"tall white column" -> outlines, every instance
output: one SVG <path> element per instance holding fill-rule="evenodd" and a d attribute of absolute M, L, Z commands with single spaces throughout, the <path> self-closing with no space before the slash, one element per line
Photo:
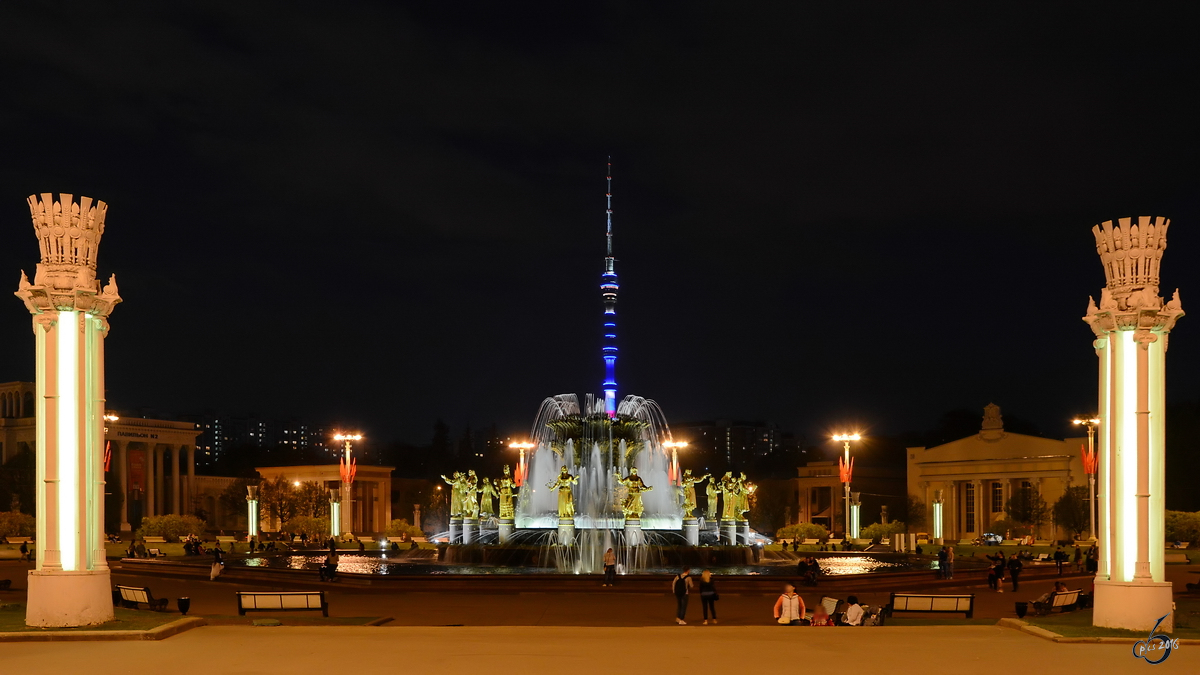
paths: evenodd
<path fill-rule="evenodd" d="M 107 316 L 120 300 L 114 278 L 103 289 L 95 277 L 97 248 L 104 229 L 106 205 L 82 196 L 77 204 L 71 195 L 44 194 L 28 198 L 41 256 L 32 284 L 23 272 L 16 294 L 33 316 L 36 350 L 36 426 L 38 539 L 36 568 L 29 573 L 26 624 L 38 627 L 62 627 L 100 624 L 113 618 L 109 575 L 103 544 L 104 475 L 103 470 L 104 357 L 103 342 L 108 330 Z"/>
<path fill-rule="evenodd" d="M 127 474 L 127 454 L 128 442 L 112 441 L 112 446 L 116 449 L 115 458 L 117 465 L 117 473 L 119 485 L 115 488 L 122 494 L 120 513 L 120 532 L 129 532 L 131 528 L 128 516 L 128 504 L 129 494 Z"/>
<path fill-rule="evenodd" d="M 181 514 L 181 499 L 180 490 L 181 486 L 180 473 L 181 464 L 179 454 L 181 451 L 181 446 L 174 446 L 169 449 L 171 453 L 172 493 L 172 513 L 177 515 Z"/>
<path fill-rule="evenodd" d="M 1167 303 L 1159 294 L 1159 272 L 1169 220 L 1142 216 L 1106 222 L 1092 229 L 1106 276 L 1106 286 L 1101 292 L 1099 307 L 1091 298 L 1085 320 L 1095 333 L 1094 347 L 1099 360 L 1099 426 L 1097 434 L 1100 560 L 1093 617 L 1095 625 L 1148 632 L 1162 618 L 1160 630 L 1173 631 L 1172 585 L 1164 580 L 1163 560 L 1164 536 L 1164 395 L 1165 355 L 1170 331 L 1183 312 L 1177 291 Z"/>

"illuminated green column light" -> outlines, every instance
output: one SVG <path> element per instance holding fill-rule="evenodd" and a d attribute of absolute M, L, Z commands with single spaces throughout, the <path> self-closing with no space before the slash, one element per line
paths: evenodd
<path fill-rule="evenodd" d="M 79 348 L 78 313 L 74 311 L 61 311 L 55 328 L 58 353 L 57 383 L 58 393 L 57 403 L 58 511 L 59 519 L 58 546 L 61 553 L 61 564 L 64 571 L 78 570 L 78 542 L 80 526 L 79 511 L 79 490 L 80 468 L 78 459 L 79 447 Z"/>

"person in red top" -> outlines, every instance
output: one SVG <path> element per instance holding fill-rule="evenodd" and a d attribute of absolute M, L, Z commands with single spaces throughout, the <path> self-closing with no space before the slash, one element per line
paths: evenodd
<path fill-rule="evenodd" d="M 818 604 L 814 609 L 813 615 L 810 624 L 812 626 L 836 626 L 832 618 L 827 612 L 823 604 Z"/>

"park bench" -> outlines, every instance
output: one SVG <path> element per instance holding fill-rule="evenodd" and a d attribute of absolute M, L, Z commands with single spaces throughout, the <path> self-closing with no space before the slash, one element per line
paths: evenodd
<path fill-rule="evenodd" d="M 871 539 L 857 538 L 852 538 L 850 542 L 854 545 L 863 546 L 869 545 L 873 542 Z"/>
<path fill-rule="evenodd" d="M 1180 541 L 1182 542 L 1177 542 L 1172 545 L 1172 548 L 1179 549 L 1187 549 L 1191 542 L 1186 542 Z M 12 541 L 10 537 L 10 543 L 17 543 Z"/>
<path fill-rule="evenodd" d="M 147 552 L 149 557 L 163 557 L 164 555 L 159 548 L 149 548 Z"/>
<path fill-rule="evenodd" d="M 16 544 L 27 543 L 25 544 L 33 543 L 33 537 L 21 537 L 11 536 L 6 538 L 7 543 L 12 544 Z"/>
<path fill-rule="evenodd" d="M 1051 546 L 1052 542 L 1049 540 L 1039 540 L 1035 539 L 1034 544 L 1036 546 Z"/>
<path fill-rule="evenodd" d="M 1032 562 L 1037 563 L 1051 563 L 1050 556 L 1048 553 L 1041 553 L 1036 556 Z"/>
<path fill-rule="evenodd" d="M 801 541 L 801 545 L 819 545 L 819 539 L 815 538 L 806 538 Z"/>
<path fill-rule="evenodd" d="M 427 538 L 424 536 L 411 536 L 411 541 L 419 543 L 427 543 Z"/>
<path fill-rule="evenodd" d="M 299 611 L 308 610 L 321 611 L 324 617 L 328 617 L 328 607 L 324 591 L 303 592 L 235 592 L 238 600 L 238 614 L 244 616 L 249 611 L 284 611 L 295 610 Z"/>
<path fill-rule="evenodd" d="M 970 546 L 974 544 L 973 540 L 969 539 L 959 539 L 957 546 Z"/>
<path fill-rule="evenodd" d="M 404 542 L 404 537 L 399 537 L 389 536 L 386 538 L 389 543 L 400 543 Z"/>
<path fill-rule="evenodd" d="M 1164 563 L 1169 564 L 1189 564 L 1190 560 L 1186 554 L 1180 553 L 1164 553 Z"/>
<path fill-rule="evenodd" d="M 155 543 L 161 544 L 167 543 L 165 537 L 159 536 L 146 536 L 142 538 L 146 544 Z"/>
<path fill-rule="evenodd" d="M 965 618 L 969 619 L 973 618 L 973 612 L 974 594 L 960 595 L 947 595 L 904 593 L 898 593 L 892 592 L 889 604 L 884 609 L 884 615 L 890 617 L 895 612 L 925 612 L 948 613 L 965 613 Z"/>
<path fill-rule="evenodd" d="M 1056 609 L 1061 612 L 1070 611 L 1076 609 L 1079 602 L 1080 589 L 1061 592 L 1051 593 L 1046 602 L 1031 602 L 1035 614 L 1040 615 L 1045 615 Z"/>
<path fill-rule="evenodd" d="M 1015 546 L 1019 545 L 1018 540 L 1012 539 L 1003 539 L 1000 543 L 1001 546 Z"/>
<path fill-rule="evenodd" d="M 168 601 L 166 598 L 154 598 L 148 587 L 134 587 L 118 585 L 116 588 L 120 592 L 122 605 L 128 607 L 136 609 L 138 604 L 145 604 L 150 609 L 157 611 L 165 611 Z"/>
<path fill-rule="evenodd" d="M 218 543 L 224 543 L 231 544 L 237 542 L 237 536 L 221 535 L 214 537 Z"/>

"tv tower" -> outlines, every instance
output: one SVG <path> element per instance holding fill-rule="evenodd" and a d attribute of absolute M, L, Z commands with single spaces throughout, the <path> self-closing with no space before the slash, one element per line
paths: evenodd
<path fill-rule="evenodd" d="M 613 241 L 611 196 L 611 155 L 607 165 L 606 218 L 607 222 L 605 267 L 602 277 L 601 289 L 604 306 L 604 338 L 602 352 L 605 365 L 605 378 L 603 386 L 606 413 L 611 417 L 616 415 L 617 408 L 617 384 L 615 378 L 615 363 L 617 358 L 616 333 L 616 318 L 615 307 L 617 300 L 618 283 L 613 254 Z"/>

